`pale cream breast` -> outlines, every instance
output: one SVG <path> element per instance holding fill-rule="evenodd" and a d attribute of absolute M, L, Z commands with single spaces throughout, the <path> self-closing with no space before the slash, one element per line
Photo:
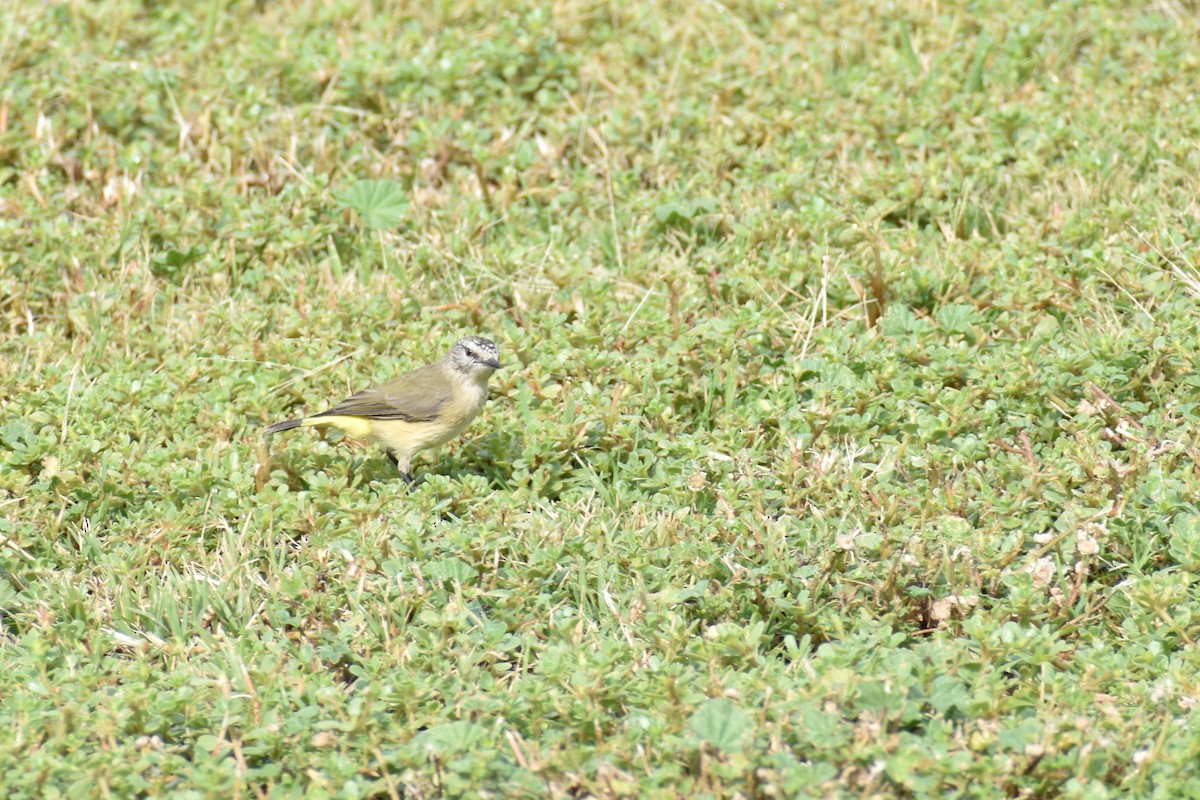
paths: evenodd
<path fill-rule="evenodd" d="M 461 434 L 481 411 L 487 400 L 487 384 L 470 381 L 463 384 L 456 397 L 441 408 L 435 420 L 427 422 L 413 423 L 401 420 L 371 419 L 370 438 L 402 457 L 410 457 L 420 451 L 441 445 Z"/>

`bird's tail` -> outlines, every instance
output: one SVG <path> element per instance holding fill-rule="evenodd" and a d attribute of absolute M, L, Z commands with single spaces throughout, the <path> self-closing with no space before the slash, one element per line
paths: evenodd
<path fill-rule="evenodd" d="M 301 419 L 294 419 L 281 422 L 271 425 L 265 429 L 265 433 L 270 434 L 288 430 L 302 426 L 305 420 Z"/>

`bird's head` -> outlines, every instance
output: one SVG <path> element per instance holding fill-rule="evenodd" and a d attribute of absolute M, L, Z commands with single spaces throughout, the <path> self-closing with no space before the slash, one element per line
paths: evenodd
<path fill-rule="evenodd" d="M 453 369 L 466 375 L 476 376 L 486 380 L 494 370 L 501 368 L 499 358 L 500 352 L 498 346 L 490 340 L 479 336 L 469 336 L 456 343 L 448 355 L 446 360 Z"/>

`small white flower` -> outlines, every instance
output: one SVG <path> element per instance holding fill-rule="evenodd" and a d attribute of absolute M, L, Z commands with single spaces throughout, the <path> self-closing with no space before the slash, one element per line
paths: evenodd
<path fill-rule="evenodd" d="M 1056 575 L 1057 570 L 1053 557 L 1045 556 L 1027 566 L 1027 571 L 1031 573 L 1033 580 L 1034 586 L 1047 587 Z"/>

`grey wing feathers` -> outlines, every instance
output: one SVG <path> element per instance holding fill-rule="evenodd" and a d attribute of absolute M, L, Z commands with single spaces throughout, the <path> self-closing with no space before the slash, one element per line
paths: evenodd
<path fill-rule="evenodd" d="M 450 386 L 438 374 L 423 368 L 393 381 L 366 389 L 357 393 L 330 409 L 313 416 L 334 416 L 339 415 L 363 417 L 378 419 L 394 419 L 416 422 L 431 421 L 437 417 L 440 410 L 451 398 Z"/>

